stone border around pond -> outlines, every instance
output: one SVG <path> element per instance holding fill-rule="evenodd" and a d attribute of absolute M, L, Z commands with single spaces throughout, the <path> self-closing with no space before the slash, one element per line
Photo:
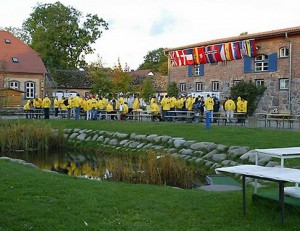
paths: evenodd
<path fill-rule="evenodd" d="M 234 166 L 242 164 L 254 164 L 255 162 L 256 150 L 251 150 L 245 146 L 228 146 L 221 144 L 216 144 L 212 142 L 201 142 L 190 140 L 186 140 L 180 137 L 173 137 L 165 135 L 159 135 L 155 134 L 145 135 L 133 133 L 129 134 L 117 132 L 111 132 L 99 130 L 75 129 L 64 129 L 64 135 L 68 142 L 87 142 L 91 141 L 99 143 L 99 146 L 110 147 L 114 147 L 118 150 L 142 151 L 151 149 L 160 153 L 166 153 L 178 158 L 182 158 L 188 161 L 196 164 L 203 165 L 210 170 L 214 171 L 215 168 L 230 166 Z M 262 166 L 273 167 L 280 166 L 280 162 L 273 161 L 271 157 L 258 155 L 258 164 Z"/>

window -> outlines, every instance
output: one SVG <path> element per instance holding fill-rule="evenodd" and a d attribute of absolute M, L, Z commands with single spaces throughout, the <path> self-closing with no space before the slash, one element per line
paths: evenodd
<path fill-rule="evenodd" d="M 196 91 L 198 92 L 203 91 L 203 83 L 201 82 L 196 82 Z"/>
<path fill-rule="evenodd" d="M 258 55 L 255 59 L 254 63 L 255 65 L 255 72 L 269 71 L 268 70 L 268 55 Z"/>
<path fill-rule="evenodd" d="M 186 83 L 180 83 L 180 91 L 182 92 L 186 92 Z"/>
<path fill-rule="evenodd" d="M 255 85 L 258 86 L 263 86 L 264 84 L 264 80 L 258 79 L 256 80 L 255 81 Z"/>
<path fill-rule="evenodd" d="M 19 63 L 19 61 L 17 57 L 12 57 L 12 61 L 15 63 Z"/>
<path fill-rule="evenodd" d="M 19 90 L 19 82 L 17 81 L 10 81 L 9 84 L 9 88 L 10 88 L 14 89 Z"/>
<path fill-rule="evenodd" d="M 189 77 L 198 76 L 204 76 L 204 65 L 202 64 L 198 65 L 194 65 L 196 66 L 189 65 L 188 68 L 188 75 Z"/>
<path fill-rule="evenodd" d="M 279 57 L 282 58 L 289 57 L 289 49 L 286 47 L 282 47 L 281 49 L 280 47 L 279 53 Z"/>
<path fill-rule="evenodd" d="M 282 90 L 288 90 L 289 88 L 289 79 L 285 78 L 286 79 L 283 78 L 281 79 L 279 79 L 279 89 Z"/>
<path fill-rule="evenodd" d="M 35 83 L 33 82 L 26 82 L 25 85 L 25 90 L 26 98 L 28 98 L 33 99 L 35 95 Z"/>
<path fill-rule="evenodd" d="M 213 81 L 212 84 L 212 91 L 219 91 L 219 82 L 217 81 Z"/>
<path fill-rule="evenodd" d="M 9 39 L 4 39 L 5 43 L 7 44 L 11 44 L 11 40 Z"/>
<path fill-rule="evenodd" d="M 239 83 L 241 81 L 239 80 L 234 80 L 233 83 L 233 85 L 235 85 Z"/>

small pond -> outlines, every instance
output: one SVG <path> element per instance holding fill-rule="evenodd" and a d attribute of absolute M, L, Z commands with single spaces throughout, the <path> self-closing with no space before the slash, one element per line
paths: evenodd
<path fill-rule="evenodd" d="M 153 154 L 148 155 L 118 154 L 105 152 L 97 154 L 88 154 L 76 153 L 68 151 L 60 152 L 20 152 L 13 152 L 0 154 L 2 156 L 6 156 L 15 159 L 21 159 L 33 164 L 40 168 L 55 171 L 59 173 L 100 180 L 107 179 L 105 180 L 120 181 L 130 183 L 141 183 L 161 185 L 166 185 L 183 188 L 191 188 L 199 186 L 204 180 L 205 176 L 192 166 L 188 166 L 188 163 L 180 159 L 176 159 L 169 156 L 157 156 Z"/>

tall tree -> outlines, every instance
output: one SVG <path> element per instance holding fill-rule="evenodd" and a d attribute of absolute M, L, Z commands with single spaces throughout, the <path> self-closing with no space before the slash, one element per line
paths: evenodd
<path fill-rule="evenodd" d="M 114 68 L 113 73 L 113 77 L 114 87 L 113 92 L 116 93 L 121 92 L 126 93 L 131 91 L 132 89 L 131 84 L 132 80 L 132 76 L 129 74 L 127 65 L 126 63 L 124 70 L 122 67 L 119 58 L 118 61 L 118 65 Z"/>
<path fill-rule="evenodd" d="M 152 80 L 151 81 L 150 77 L 146 77 L 146 78 L 143 83 L 142 85 L 141 96 L 143 98 L 148 102 L 149 102 L 150 98 L 154 95 L 155 91 Z"/>
<path fill-rule="evenodd" d="M 84 59 L 86 54 L 94 53 L 91 46 L 97 39 L 101 37 L 102 29 L 108 30 L 108 24 L 101 18 L 96 15 L 87 14 L 84 21 L 79 20 L 83 18 L 81 12 L 70 6 L 67 7 L 59 2 L 52 4 L 44 4 L 38 3 L 29 17 L 23 24 L 23 28 L 31 37 L 29 45 L 40 54 L 47 68 L 52 69 L 72 69 L 85 67 L 86 63 Z"/>
<path fill-rule="evenodd" d="M 164 67 L 167 67 L 168 60 L 167 56 L 165 56 L 164 52 L 164 48 L 160 48 L 149 52 L 148 53 L 145 57 L 144 55 L 144 63 L 140 65 L 138 69 L 145 70 L 150 69 L 150 70 L 159 72 L 162 74 L 166 75 L 168 70 Z"/>
<path fill-rule="evenodd" d="M 112 69 L 103 67 L 102 61 L 100 57 L 98 57 L 98 60 L 88 65 L 87 69 L 89 73 L 89 74 L 93 80 L 92 90 L 90 92 L 93 94 L 97 94 L 101 96 L 105 96 L 111 93 L 113 88 L 114 88 L 114 84 L 112 80 Z"/>

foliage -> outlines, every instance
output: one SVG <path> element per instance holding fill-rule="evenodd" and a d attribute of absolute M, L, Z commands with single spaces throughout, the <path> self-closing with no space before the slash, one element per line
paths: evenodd
<path fill-rule="evenodd" d="M 85 55 L 93 52 L 91 46 L 102 34 L 101 28 L 108 30 L 108 24 L 101 18 L 96 15 L 87 14 L 84 21 L 79 21 L 82 17 L 82 13 L 70 6 L 68 8 L 59 2 L 52 4 L 44 4 L 38 3 L 34 10 L 23 24 L 23 30 L 30 35 L 31 39 L 29 45 L 40 54 L 47 68 L 51 70 L 54 69 L 74 69 L 86 66 Z"/>
<path fill-rule="evenodd" d="M 104 68 L 101 59 L 100 60 L 99 56 L 97 61 L 90 64 L 87 68 L 89 74 L 93 80 L 92 88 L 90 92 L 93 94 L 96 94 L 104 96 L 108 95 L 112 90 L 114 88 L 114 84 L 112 80 L 112 73 L 113 71 L 109 68 Z"/>
<path fill-rule="evenodd" d="M 173 96 L 177 97 L 179 93 L 179 90 L 177 85 L 176 82 L 171 82 L 168 86 L 168 88 L 167 92 L 168 90 L 168 95 L 172 97 Z"/>
<path fill-rule="evenodd" d="M 64 143 L 63 133 L 59 133 L 55 134 L 51 128 L 49 124 L 45 124 L 40 122 L 25 123 L 18 123 L 18 121 L 9 121 L 11 122 L 1 123 L 0 126 L 1 130 L 0 141 L 0 149 L 2 152 L 5 151 L 22 150 L 26 151 L 33 150 L 46 150 L 49 148 L 62 147 Z"/>
<path fill-rule="evenodd" d="M 150 77 L 146 77 L 146 78 L 143 83 L 142 87 L 141 96 L 143 98 L 148 102 L 153 95 L 154 95 L 155 91 L 153 84 L 153 83 Z"/>
<path fill-rule="evenodd" d="M 168 59 L 165 55 L 164 52 L 164 48 L 160 48 L 149 52 L 148 53 L 145 57 L 144 55 L 144 63 L 140 65 L 138 69 L 145 70 L 150 70 L 159 72 L 164 75 L 167 75 L 168 71 L 167 67 Z"/>
<path fill-rule="evenodd" d="M 129 73 L 128 71 L 128 67 L 126 65 L 125 69 L 123 69 L 120 63 L 120 60 L 118 60 L 118 64 L 113 70 L 113 84 L 114 82 L 113 91 L 111 92 L 116 93 L 121 92 L 126 93 L 132 91 L 132 87 L 131 85 L 132 81 L 132 77 Z"/>
<path fill-rule="evenodd" d="M 248 114 L 251 115 L 253 114 L 257 106 L 257 104 L 260 98 L 264 92 L 266 88 L 265 86 L 257 86 L 251 81 L 247 82 L 243 80 L 241 80 L 231 88 L 231 95 L 233 99 L 237 99 L 240 95 L 240 97 L 247 100 L 248 102 Z"/>
<path fill-rule="evenodd" d="M 11 27 L 12 26 L 8 27 L 2 28 L 0 26 L 0 30 L 3 30 L 11 32 L 13 35 L 25 43 L 28 44 L 30 43 L 30 36 L 27 32 L 20 28 L 15 27 Z"/>

